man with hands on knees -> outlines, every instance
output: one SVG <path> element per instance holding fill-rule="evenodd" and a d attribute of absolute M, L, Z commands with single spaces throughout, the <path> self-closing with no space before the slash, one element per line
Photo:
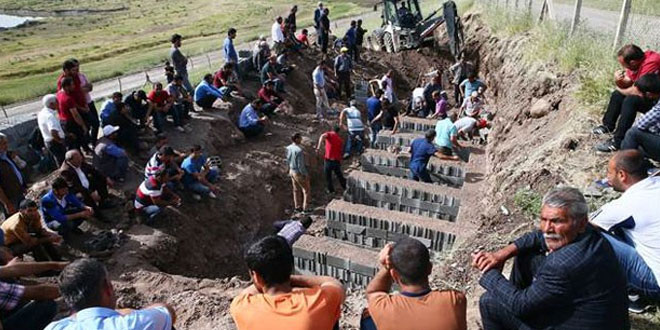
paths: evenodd
<path fill-rule="evenodd" d="M 473 254 L 473 266 L 482 272 L 480 283 L 487 291 L 480 299 L 480 309 L 484 330 L 503 329 L 605 329 L 617 330 L 630 328 L 627 307 L 626 278 L 617 262 L 612 248 L 598 231 L 587 225 L 588 205 L 578 189 L 558 186 L 544 196 L 540 216 L 540 228 L 524 235 L 505 247 L 493 253 L 481 251 Z M 513 269 L 509 281 L 501 273 L 504 263 L 514 257 Z"/>
<path fill-rule="evenodd" d="M 429 251 L 424 244 L 414 238 L 405 238 L 394 244 L 387 244 L 381 251 L 379 255 L 380 269 L 367 287 L 366 292 L 368 303 L 368 310 L 364 311 L 361 323 L 361 330 L 409 330 L 467 330 L 466 319 L 466 299 L 463 293 L 451 290 L 432 290 L 429 283 L 429 278 L 432 268 Z M 394 283 L 399 286 L 400 291 L 397 295 L 389 293 Z"/>

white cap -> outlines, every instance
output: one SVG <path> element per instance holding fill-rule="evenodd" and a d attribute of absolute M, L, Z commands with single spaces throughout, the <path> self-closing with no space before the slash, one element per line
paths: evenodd
<path fill-rule="evenodd" d="M 107 137 L 114 133 L 120 129 L 118 126 L 107 125 L 103 127 L 103 135 Z"/>
<path fill-rule="evenodd" d="M 477 91 L 473 91 L 471 94 L 471 97 L 478 97 L 478 95 L 479 95 Z"/>

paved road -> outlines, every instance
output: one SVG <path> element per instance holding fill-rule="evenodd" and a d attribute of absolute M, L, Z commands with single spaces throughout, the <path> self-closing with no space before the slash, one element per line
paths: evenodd
<path fill-rule="evenodd" d="M 94 83 L 94 89 L 91 95 L 96 100 L 108 97 L 114 92 L 119 90 L 119 81 L 121 81 L 121 88 L 123 91 L 136 89 L 145 85 L 146 81 L 146 75 L 148 75 L 152 81 L 163 80 L 164 76 L 164 71 L 162 66 L 158 66 L 143 71 L 105 80 L 99 81 Z M 0 115 L 0 127 L 6 127 L 33 117 L 43 107 L 40 98 L 10 105 L 4 107 L 4 113 Z M 219 68 L 224 62 L 221 49 L 196 56 L 192 56 L 188 66 L 189 72 L 201 67 L 209 69 L 209 60 L 214 68 Z M 333 22 L 334 29 L 335 33 L 343 33 L 347 28 L 349 21 L 356 17 L 340 19 Z M 247 42 L 236 45 L 236 50 L 251 50 L 255 42 Z M 358 16 L 364 19 L 369 19 L 377 16 L 375 12 L 369 11 Z M 264 29 L 264 35 L 269 35 L 269 29 Z M 169 48 L 164 47 L 163 52 L 169 52 Z M 185 39 L 182 49 L 185 53 Z M 314 31 L 312 27 L 309 27 L 310 31 Z M 221 43 L 222 39 L 217 42 Z"/>

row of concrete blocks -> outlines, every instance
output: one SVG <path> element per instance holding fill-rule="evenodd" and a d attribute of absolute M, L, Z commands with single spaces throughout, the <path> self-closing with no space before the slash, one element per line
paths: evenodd
<path fill-rule="evenodd" d="M 294 264 L 297 272 L 301 274 L 317 275 L 322 276 L 331 276 L 338 279 L 352 287 L 362 287 L 366 286 L 376 273 L 378 268 L 367 266 L 356 263 L 348 259 L 333 256 L 326 253 L 312 251 L 293 246 Z"/>
<path fill-rule="evenodd" d="M 401 187 L 395 183 L 386 184 L 357 178 L 353 176 L 349 176 L 347 185 L 348 189 L 344 194 L 344 199 L 349 202 L 356 203 L 425 216 L 430 218 L 454 221 L 457 217 L 460 204 L 460 200 L 454 197 L 431 192 L 432 191 L 422 191 L 405 187 Z"/>
<path fill-rule="evenodd" d="M 388 134 L 391 132 L 383 132 L 378 135 L 375 143 L 373 147 L 376 149 L 387 150 L 391 146 L 395 146 L 405 147 L 409 146 L 414 139 L 424 136 L 417 134 L 399 133 L 395 134 Z"/>
<path fill-rule="evenodd" d="M 414 224 L 402 223 L 390 220 L 383 220 L 370 217 L 344 213 L 336 210 L 326 210 L 327 222 L 325 232 L 326 236 L 362 246 L 373 248 L 381 248 L 388 242 L 395 242 L 403 238 L 408 237 L 414 238 L 422 242 L 430 249 L 434 251 L 445 251 L 451 249 L 456 239 L 456 235 L 452 233 L 448 233 Z"/>
<path fill-rule="evenodd" d="M 361 157 L 361 164 L 364 171 L 402 178 L 407 178 L 409 175 L 409 165 L 410 159 L 409 155 L 402 154 L 380 153 L 378 154 L 366 152 Z M 465 180 L 465 173 L 462 168 L 444 163 L 430 161 L 427 168 L 433 182 L 457 187 L 462 186 Z"/>
<path fill-rule="evenodd" d="M 399 132 L 416 133 L 422 135 L 429 130 L 434 130 L 437 120 L 409 117 L 402 117 L 402 118 L 399 124 Z"/>

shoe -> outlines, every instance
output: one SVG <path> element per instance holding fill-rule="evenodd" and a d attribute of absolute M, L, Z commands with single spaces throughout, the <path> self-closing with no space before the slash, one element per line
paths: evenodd
<path fill-rule="evenodd" d="M 303 209 L 299 207 L 297 208 L 295 208 L 294 211 L 295 213 L 299 213 L 303 211 Z"/>
<path fill-rule="evenodd" d="M 201 200 L 201 196 L 198 194 L 192 194 L 192 196 L 195 201 L 199 201 Z"/>
<path fill-rule="evenodd" d="M 308 215 L 313 213 L 313 210 L 308 208 L 301 211 L 303 212 L 300 212 L 304 215 Z"/>
<path fill-rule="evenodd" d="M 596 146 L 596 149 L 601 152 L 613 152 L 618 151 L 619 147 L 615 145 L 614 141 L 611 139 L 607 139 L 609 140 L 604 141 Z"/>
<path fill-rule="evenodd" d="M 177 126 L 175 129 L 180 132 L 183 133 L 187 132 L 186 131 L 185 128 L 181 126 Z"/>
<path fill-rule="evenodd" d="M 214 199 L 218 198 L 217 197 L 212 191 L 208 193 L 209 198 Z"/>
<path fill-rule="evenodd" d="M 595 127 L 592 131 L 593 134 L 598 135 L 608 134 L 611 132 L 607 127 L 603 125 L 598 125 L 600 126 Z"/>
<path fill-rule="evenodd" d="M 346 153 L 343 155 L 343 159 L 345 160 L 349 158 L 350 156 L 350 154 Z"/>
<path fill-rule="evenodd" d="M 628 297 L 629 303 L 628 311 L 632 313 L 639 314 L 645 313 L 647 311 L 653 308 L 653 305 L 647 303 L 647 301 L 642 297 L 636 294 L 634 295 L 630 295 L 629 293 Z"/>

